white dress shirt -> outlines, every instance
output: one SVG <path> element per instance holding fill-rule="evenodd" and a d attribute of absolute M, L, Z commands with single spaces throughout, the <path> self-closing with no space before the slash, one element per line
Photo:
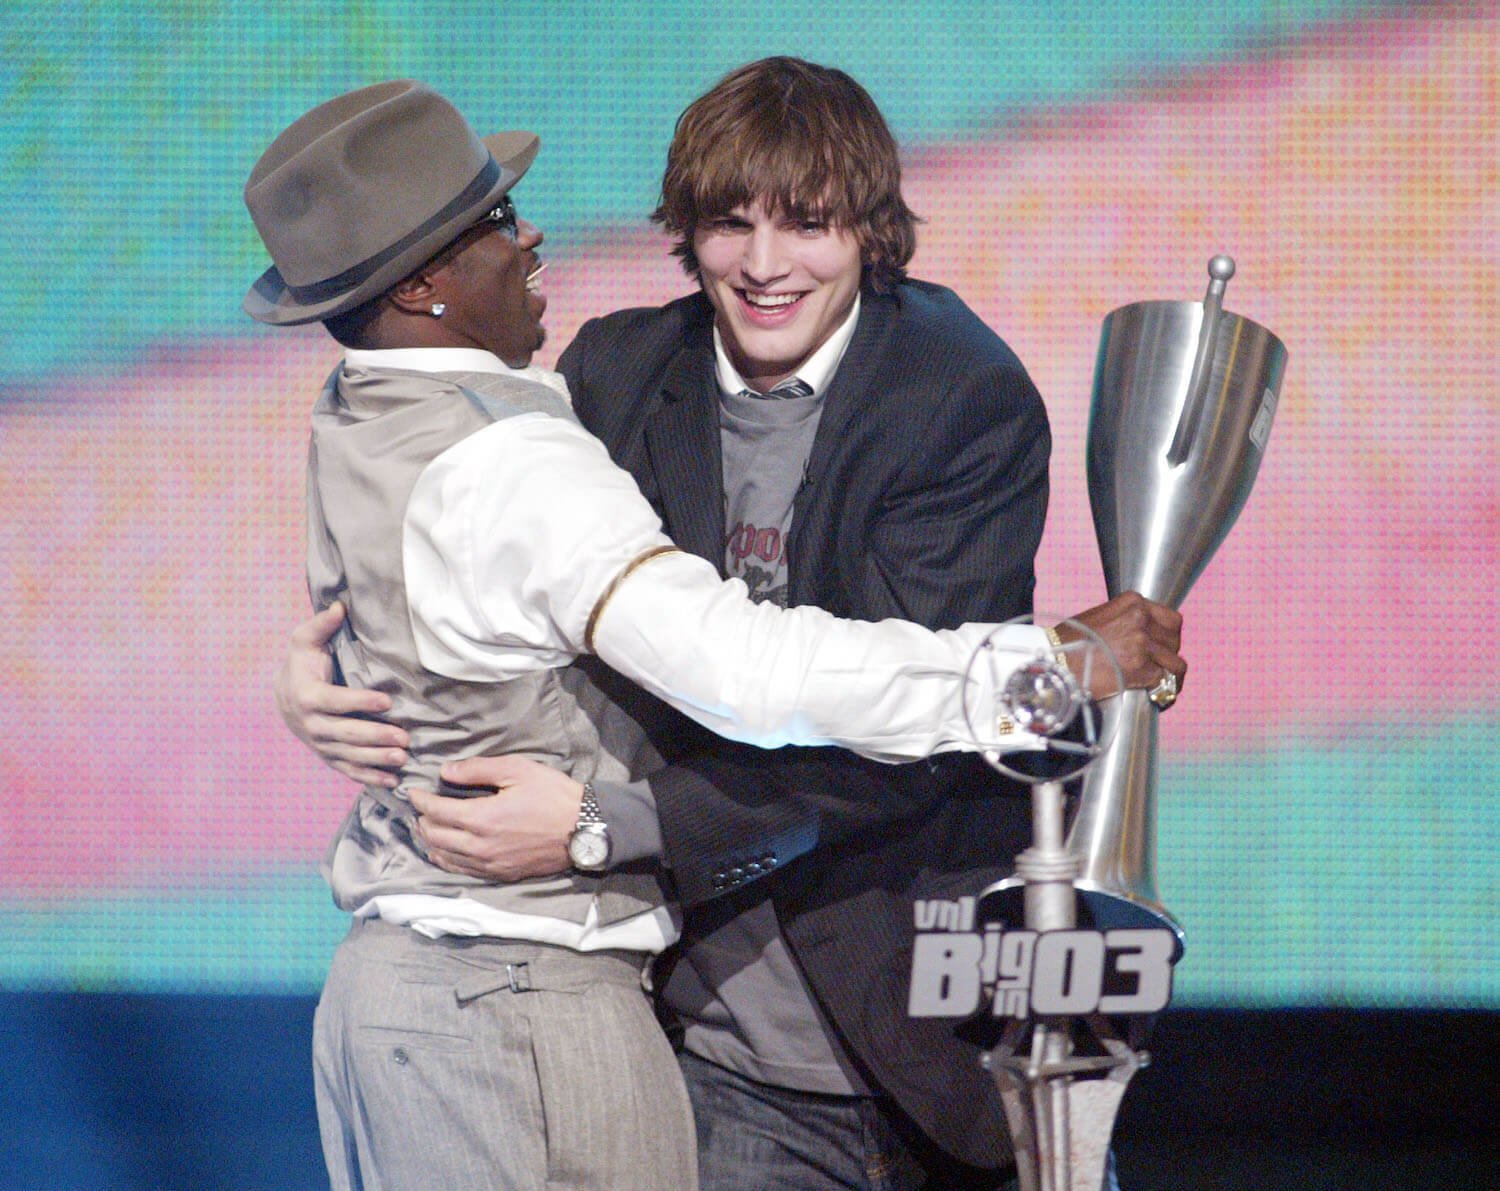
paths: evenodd
<path fill-rule="evenodd" d="M 403 561 L 412 626 L 421 663 L 435 672 L 470 681 L 497 681 L 568 663 L 589 650 L 644 688 L 723 736 L 764 746 L 838 744 L 879 760 L 900 761 L 976 745 L 963 708 L 966 688 L 974 708 L 990 707 L 1009 670 L 1049 648 L 1043 632 L 1029 626 L 1006 626 L 991 640 L 1010 661 L 1003 667 L 969 665 L 994 626 L 977 624 L 935 633 L 905 621 L 847 622 L 811 606 L 788 609 L 752 602 L 742 581 L 722 579 L 710 563 L 675 549 L 631 476 L 611 461 L 601 443 L 573 421 L 534 411 L 502 418 L 440 453 L 422 472 L 409 499 L 403 530 Z M 481 934 L 531 938 L 545 924 L 548 941 L 586 951 L 607 946 L 657 951 L 675 936 L 675 926 L 660 912 L 604 927 L 519 919 L 461 897 L 430 905 L 419 894 L 377 898 L 361 909 L 431 934 Z M 348 352 L 350 364 L 433 372 L 517 372 L 567 395 L 561 376 L 538 368 L 512 370 L 487 352 L 453 349 L 415 349 L 396 352 Z M 1027 739 L 1009 732 L 998 741 L 1014 747 Z"/>
<path fill-rule="evenodd" d="M 541 413 L 526 413 L 498 421 L 447 449 L 423 469 L 409 501 L 402 542 L 408 595 L 420 662 L 435 672 L 470 681 L 499 680 L 567 663 L 590 649 L 622 674 L 723 736 L 764 746 L 839 744 L 876 759 L 898 761 L 975 746 L 963 704 L 970 659 L 995 626 L 978 624 L 936 632 L 903 621 L 847 622 L 811 606 L 786 609 L 750 602 L 742 582 L 722 579 L 709 562 L 674 549 L 631 476 L 613 463 L 598 440 L 573 422 Z M 1040 629 L 1008 625 L 995 640 L 1019 663 L 1048 648 Z M 993 706 L 995 670 L 978 666 L 967 680 L 973 706 Z"/>

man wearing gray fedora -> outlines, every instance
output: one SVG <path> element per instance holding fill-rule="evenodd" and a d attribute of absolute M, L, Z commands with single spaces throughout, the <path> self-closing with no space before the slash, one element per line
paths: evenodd
<path fill-rule="evenodd" d="M 278 327 L 321 320 L 345 352 L 314 408 L 308 471 L 308 576 L 314 604 L 346 610 L 333 655 L 349 682 L 384 694 L 411 740 L 397 786 L 366 785 L 337 834 L 324 867 L 338 903 L 355 921 L 335 956 L 315 1021 L 314 1060 L 324 1150 L 335 1187 L 692 1187 L 696 1177 L 693 1128 L 680 1074 L 641 989 L 650 958 L 675 939 L 678 927 L 654 862 L 613 864 L 592 785 L 638 783 L 663 763 L 639 726 L 573 661 L 589 654 L 714 732 L 762 746 L 841 744 L 874 759 L 899 760 L 965 747 L 965 662 L 995 626 L 975 623 L 935 633 L 895 619 L 879 625 L 839 621 L 821 610 L 757 604 L 703 559 L 675 547 L 633 481 L 576 422 L 561 377 L 530 364 L 543 339 L 538 228 L 518 217 L 509 193 L 536 157 L 537 137 L 517 131 L 480 139 L 450 103 L 423 85 L 404 80 L 365 88 L 319 106 L 290 125 L 260 157 L 244 189 L 247 206 L 274 262 L 244 299 L 251 316 Z M 431 863 L 410 788 L 437 784 L 441 764 L 486 753 L 524 754 L 572 794 L 571 869 L 522 881 L 493 881 Z M 1039 628 L 1000 629 L 1019 663 L 1052 647 Z"/>
<path fill-rule="evenodd" d="M 246 203 L 275 263 L 245 297 L 246 312 L 276 326 L 321 320 L 347 353 L 315 407 L 308 476 L 309 582 L 316 607 L 340 597 L 352 613 L 335 651 L 349 679 L 386 690 L 413 730 L 413 765 L 431 781 L 437 760 L 472 737 L 511 735 L 524 748 L 567 761 L 566 732 L 589 736 L 608 773 L 636 764 L 628 721 L 583 712 L 601 701 L 586 685 L 551 681 L 552 670 L 518 674 L 491 717 L 474 708 L 474 684 L 432 673 L 419 664 L 414 595 L 402 581 L 403 508 L 429 460 L 510 412 L 514 417 L 564 404 L 549 375 L 528 365 L 542 338 L 542 299 L 530 282 L 541 233 L 517 217 L 508 194 L 538 152 L 537 137 L 519 132 L 479 139 L 455 109 L 423 86 L 397 82 L 356 91 L 316 108 L 285 130 L 258 161 L 246 186 Z M 642 971 L 655 937 L 670 927 L 661 890 L 651 873 L 617 873 L 527 886 L 525 894 L 446 879 L 413 845 L 411 810 L 399 793 L 365 790 L 355 803 L 330 849 L 324 870 L 338 904 L 356 917 L 335 956 L 315 1018 L 314 1063 L 319 1122 L 331 1185 L 342 1188 L 610 1186 L 617 1174 L 645 1186 L 692 1185 L 691 1117 L 670 1055 L 640 993 Z M 544 929 L 497 936 L 483 924 L 518 917 L 518 900 Z M 538 708 L 555 703 L 558 732 L 536 727 Z M 589 953 L 549 943 L 551 937 L 599 945 Z"/>

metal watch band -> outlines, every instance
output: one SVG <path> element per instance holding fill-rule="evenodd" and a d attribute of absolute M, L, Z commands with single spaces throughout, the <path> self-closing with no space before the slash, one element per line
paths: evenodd
<path fill-rule="evenodd" d="M 604 820 L 597 800 L 594 788 L 590 782 L 584 782 L 581 799 L 577 827 L 593 824 L 603 824 Z"/>

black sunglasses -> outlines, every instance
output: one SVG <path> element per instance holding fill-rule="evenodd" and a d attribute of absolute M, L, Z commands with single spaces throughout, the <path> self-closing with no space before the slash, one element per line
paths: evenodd
<path fill-rule="evenodd" d="M 490 223 L 496 225 L 501 234 L 513 242 L 518 239 L 518 229 L 516 209 L 508 194 L 502 196 L 498 205 L 491 210 L 475 224 L 476 229 Z"/>

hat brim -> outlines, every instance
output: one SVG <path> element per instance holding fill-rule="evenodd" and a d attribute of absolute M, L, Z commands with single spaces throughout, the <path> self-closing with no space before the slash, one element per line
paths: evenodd
<path fill-rule="evenodd" d="M 272 266 L 252 285 L 242 304 L 246 313 L 260 322 L 284 327 L 322 320 L 353 309 L 382 294 L 440 252 L 496 205 L 497 200 L 519 182 L 536 158 L 541 143 L 535 133 L 520 131 L 505 131 L 481 138 L 500 169 L 497 179 L 481 196 L 458 210 L 351 289 L 318 302 L 301 302 L 291 293 L 277 267 Z"/>

